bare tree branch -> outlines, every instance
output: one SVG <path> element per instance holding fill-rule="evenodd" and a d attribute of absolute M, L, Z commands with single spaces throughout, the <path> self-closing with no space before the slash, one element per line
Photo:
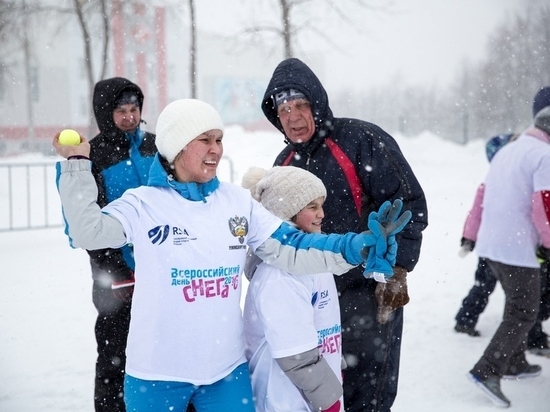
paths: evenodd
<path fill-rule="evenodd" d="M 365 33 L 369 30 L 359 18 L 365 15 L 358 12 L 362 10 L 372 13 L 390 13 L 393 9 L 394 2 L 386 0 L 349 0 L 345 2 L 334 0 L 277 0 L 280 11 L 279 25 L 263 24 L 255 24 L 241 31 L 239 35 L 261 34 L 271 33 L 276 35 L 282 44 L 285 58 L 292 57 L 295 53 L 294 49 L 299 46 L 298 38 L 304 33 L 308 32 L 321 37 L 336 50 L 343 51 L 330 36 L 327 31 L 328 26 L 319 29 L 318 19 L 315 14 L 323 13 L 322 9 L 327 9 L 332 21 L 344 23 L 347 28 L 351 27 L 358 33 Z"/>
<path fill-rule="evenodd" d="M 189 0 L 190 18 L 191 37 L 190 54 L 190 74 L 191 96 L 192 98 L 196 98 L 197 94 L 197 83 L 196 76 L 197 78 L 196 67 L 197 48 L 196 43 L 196 28 L 195 11 L 194 0 Z"/>
<path fill-rule="evenodd" d="M 89 89 L 92 90 L 95 83 L 93 74 L 92 57 L 90 42 L 91 41 L 89 32 L 87 24 L 84 15 L 83 7 L 87 0 L 73 0 L 74 10 L 76 14 L 82 33 L 84 49 L 85 63 Z"/>
<path fill-rule="evenodd" d="M 103 30 L 103 42 L 102 63 L 102 67 L 100 73 L 100 79 L 104 79 L 106 75 L 108 58 L 109 47 L 110 39 L 110 35 L 111 29 L 109 16 L 106 3 L 106 0 L 100 0 L 101 11 L 103 19 L 102 18 Z"/>

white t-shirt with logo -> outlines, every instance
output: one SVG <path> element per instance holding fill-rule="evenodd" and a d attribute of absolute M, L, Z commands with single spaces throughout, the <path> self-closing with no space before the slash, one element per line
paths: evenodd
<path fill-rule="evenodd" d="M 482 217 L 476 243 L 476 250 L 479 256 L 513 266 L 538 268 L 540 265 L 536 257 L 536 249 L 540 241 L 538 232 L 533 222 L 532 213 L 532 197 L 535 192 L 546 190 L 550 190 L 550 145 L 546 139 L 542 140 L 528 134 L 523 134 L 517 140 L 506 145 L 494 156 L 485 183 Z"/>
<path fill-rule="evenodd" d="M 285 375 L 274 359 L 286 357 L 302 353 L 317 347 L 341 382 L 341 324 L 338 297 L 333 275 L 329 273 L 310 275 L 291 275 L 266 263 L 261 263 L 256 270 L 247 291 L 243 316 L 245 324 L 246 354 L 249 363 L 257 411 L 278 411 L 310 411 L 308 404 L 300 392 Z"/>
<path fill-rule="evenodd" d="M 126 373 L 139 379 L 189 382 L 197 385 L 213 383 L 228 375 L 234 368 L 245 361 L 242 314 L 240 309 L 241 275 L 245 262 L 247 244 L 253 250 L 267 239 L 281 224 L 281 220 L 271 214 L 252 198 L 249 191 L 233 184 L 222 182 L 217 190 L 206 198 L 206 202 L 187 200 L 170 188 L 144 187 L 130 190 L 104 208 L 104 212 L 114 216 L 122 223 L 129 243 L 133 243 L 136 266 L 135 273 L 136 281 L 131 312 L 131 320 L 127 346 Z"/>

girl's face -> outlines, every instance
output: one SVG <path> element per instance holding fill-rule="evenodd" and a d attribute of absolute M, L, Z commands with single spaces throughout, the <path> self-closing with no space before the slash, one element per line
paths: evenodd
<path fill-rule="evenodd" d="M 311 202 L 296 215 L 292 220 L 296 224 L 298 228 L 308 233 L 321 233 L 321 228 L 322 220 L 324 217 L 323 205 L 324 201 L 324 197 L 319 197 Z"/>
<path fill-rule="evenodd" d="M 223 146 L 222 142 L 223 134 L 221 130 L 214 129 L 206 132 L 200 135 L 190 142 L 176 157 L 174 161 L 175 175 L 177 181 L 182 182 L 189 182 L 206 183 L 215 177 L 218 165 L 223 154 Z"/>

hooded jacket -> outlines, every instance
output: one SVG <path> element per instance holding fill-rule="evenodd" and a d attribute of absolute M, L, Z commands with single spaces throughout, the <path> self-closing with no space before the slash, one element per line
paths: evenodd
<path fill-rule="evenodd" d="M 155 144 L 155 135 L 143 131 L 138 127 L 134 133 L 125 133 L 116 126 L 113 119 L 116 99 L 125 91 L 132 91 L 137 97 L 140 110 L 142 110 L 144 97 L 140 88 L 135 84 L 124 78 L 116 77 L 100 81 L 95 85 L 93 99 L 93 108 L 99 130 L 99 134 L 90 141 L 91 148 L 90 155 L 92 162 L 92 172 L 98 186 L 98 204 L 102 207 L 121 196 L 127 189 L 134 188 L 147 183 L 151 163 L 157 150 Z M 88 251 L 93 265 L 101 272 L 108 272 L 113 282 L 118 282 L 131 279 L 133 275 L 134 261 L 131 246 L 127 246 L 123 248 Z M 93 270 L 94 278 L 98 273 Z"/>
<path fill-rule="evenodd" d="M 291 88 L 303 93 L 311 105 L 316 129 L 311 139 L 304 143 L 293 143 L 285 137 L 286 146 L 275 160 L 275 165 L 290 165 L 304 168 L 319 177 L 325 185 L 329 194 L 324 206 L 323 230 L 328 233 L 344 233 L 350 231 L 365 231 L 368 213 L 377 210 L 384 201 L 400 198 L 404 204 L 403 208 L 412 212 L 412 220 L 397 237 L 399 247 L 396 264 L 412 272 L 419 258 L 423 231 L 428 223 L 427 205 L 423 190 L 395 140 L 381 128 L 371 123 L 355 119 L 334 117 L 329 105 L 328 95 L 320 81 L 308 66 L 298 59 L 292 58 L 280 63 L 275 70 L 265 92 L 262 104 L 262 110 L 269 121 L 284 134 L 284 130 L 279 120 L 272 96 L 281 91 Z M 345 282 L 349 286 L 363 278 L 361 268 L 354 268 L 348 276 L 339 278 L 336 282 Z"/>

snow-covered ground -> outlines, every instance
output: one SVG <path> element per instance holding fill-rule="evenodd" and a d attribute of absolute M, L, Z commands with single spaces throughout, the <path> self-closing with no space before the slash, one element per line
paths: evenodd
<path fill-rule="evenodd" d="M 464 296 L 472 285 L 477 259 L 475 253 L 463 258 L 458 257 L 459 241 L 464 220 L 478 185 L 482 180 L 488 167 L 482 140 L 463 146 L 442 140 L 428 132 L 413 138 L 396 135 L 397 140 L 424 188 L 428 202 L 430 226 L 426 229 L 420 262 L 408 278 L 411 301 L 406 308 L 398 397 L 392 410 L 396 412 L 444 411 L 449 412 L 483 412 L 497 409 L 466 378 L 466 374 L 482 353 L 500 321 L 503 308 L 503 293 L 498 286 L 478 324 L 482 337 L 474 338 L 453 332 L 454 317 Z M 95 354 L 94 328 L 95 312 L 91 297 L 91 281 L 87 255 L 84 251 L 70 249 L 61 228 L 0 233 L 0 412 L 26 412 L 93 411 L 93 385 Z M 224 140 L 225 152 L 232 160 L 234 181 L 238 183 L 250 165 L 269 167 L 276 153 L 283 147 L 282 136 L 276 132 L 247 133 L 240 128 L 229 127 Z M 543 366 L 543 374 L 535 379 L 502 382 L 502 390 L 512 400 L 512 409 L 523 412 L 550 411 L 550 359 L 528 355 L 529 361 Z M 226 162 L 220 169 L 220 178 L 230 180 L 230 163 Z M 0 204 L 6 205 L 4 184 L 0 183 Z M 31 185 L 44 185 L 37 178 Z"/>

